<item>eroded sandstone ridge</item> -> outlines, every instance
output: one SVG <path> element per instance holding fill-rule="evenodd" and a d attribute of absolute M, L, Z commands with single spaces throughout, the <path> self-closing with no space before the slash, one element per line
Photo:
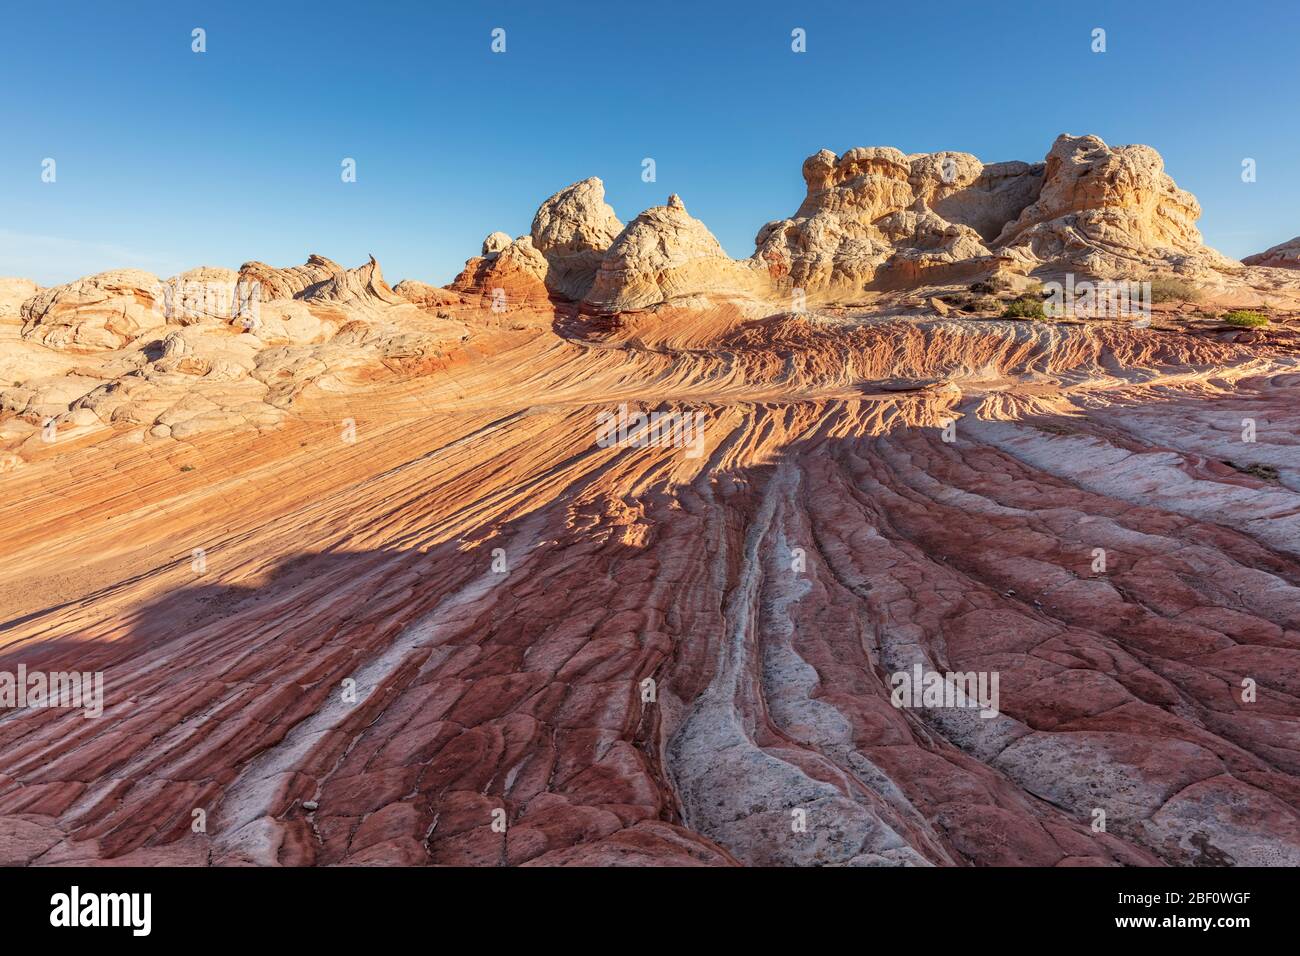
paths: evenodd
<path fill-rule="evenodd" d="M 1300 865 L 1300 275 L 1275 248 L 1258 265 L 1234 263 L 1201 246 L 1195 199 L 1172 184 L 1154 150 L 1065 135 L 1042 162 L 985 164 L 962 152 L 911 156 L 884 147 L 814 154 L 803 167 L 809 194 L 793 216 L 762 227 L 753 256 L 735 261 L 677 196 L 621 224 L 594 178 L 562 190 L 542 204 L 527 235 L 491 234 L 447 289 L 408 279 L 389 287 L 374 259 L 351 269 L 316 255 L 297 267 L 200 268 L 168 279 L 118 270 L 50 289 L 0 278 L 0 673 L 79 671 L 104 675 L 102 716 L 74 708 L 0 708 L 0 864 L 945 865 Z M 1057 274 L 1176 281 L 1148 316 L 1000 318 L 1003 307 Z M 1001 696 L 993 711 L 894 704 L 896 674 L 996 673 Z M 655 412 L 702 424 L 689 441 L 606 440 L 600 421 Z M 1264 325 L 1231 325 L 1228 309 L 1257 310 Z"/>
<path fill-rule="evenodd" d="M 1300 236 L 1274 246 L 1262 253 L 1249 256 L 1242 260 L 1244 264 L 1248 265 L 1281 268 L 1300 268 Z"/>
<path fill-rule="evenodd" d="M 1241 265 L 1204 246 L 1194 223 L 1201 213 L 1195 197 L 1175 186 L 1156 150 L 1141 145 L 1110 147 L 1098 137 L 1061 135 L 1041 163 L 1009 162 L 985 164 L 968 153 L 905 154 L 891 147 L 854 148 L 840 155 L 822 149 L 803 163 L 807 197 L 792 217 L 767 223 L 759 231 L 752 257 L 732 261 L 703 222 L 691 217 L 679 196 L 645 211 L 624 227 L 604 200 L 603 183 L 593 177 L 563 189 L 540 206 L 529 235 L 515 240 L 496 232 L 482 258 L 470 261 L 456 289 L 497 287 L 536 299 L 540 287 L 597 315 L 644 310 L 706 296 L 766 300 L 798 293 L 813 302 L 855 303 L 870 293 L 1004 275 L 1045 277 L 1071 273 L 1100 278 L 1142 281 L 1153 275 L 1175 275 L 1222 287 L 1240 276 Z"/>

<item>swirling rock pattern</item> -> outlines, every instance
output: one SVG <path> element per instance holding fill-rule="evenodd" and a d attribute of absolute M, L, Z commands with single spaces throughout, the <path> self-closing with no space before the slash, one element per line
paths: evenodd
<path fill-rule="evenodd" d="M 384 386 L 363 395 L 313 394 L 275 431 L 201 434 L 175 453 L 123 441 L 57 450 L 7 479 L 3 668 L 102 670 L 108 683 L 102 718 L 49 708 L 0 716 L 0 831 L 10 861 L 236 863 L 1077 865 L 1299 862 L 1300 558 L 1295 517 L 1300 473 L 1294 442 L 1300 386 L 1292 347 L 1281 333 L 1248 346 L 1184 332 L 934 320 L 859 320 L 819 326 L 788 319 L 735 324 L 707 350 L 635 349 L 566 340 L 536 329 L 484 339 L 484 357 L 447 375 Z M 999 716 L 892 707 L 889 675 L 914 667 L 1001 674 Z M 599 447 L 594 417 L 615 403 L 704 413 L 704 447 Z M 339 441 L 335 422 L 356 416 L 358 440 Z M 40 526 L 19 514 L 32 499 L 44 502 Z M 1241 419 L 1257 421 L 1256 442 L 1240 442 Z M 1223 462 L 1275 467 L 1269 480 Z M 192 832 L 193 810 L 206 812 L 207 833 Z M 88 456 L 108 453 L 114 469 L 92 468 Z"/>
<path fill-rule="evenodd" d="M 0 703 L 5 674 L 74 670 L 104 675 L 103 714 L 68 707 L 0 707 L 0 864 L 263 865 L 1300 865 L 1300 284 L 1287 269 L 1232 267 L 1203 309 L 1161 306 L 1148 321 L 971 319 L 944 303 L 953 262 L 1090 263 L 1101 276 L 1119 259 L 1216 269 L 1192 228 L 1195 200 L 1177 192 L 1148 150 L 1064 137 L 1043 165 L 983 164 L 966 154 L 818 153 L 804 166 L 810 194 L 796 217 L 764 228 L 755 258 L 733 262 L 677 197 L 622 226 L 591 179 L 547 200 L 527 237 L 493 233 L 450 289 L 384 281 L 375 261 L 348 270 L 318 255 L 291 269 L 194 270 L 164 284 L 179 312 L 151 305 L 153 276 L 113 272 L 47 291 L 13 279 L 0 283 Z M 997 677 L 997 700 L 983 710 L 899 699 L 897 677 L 919 671 Z M 199 286 L 257 284 L 267 295 L 255 326 L 210 307 Z M 1218 303 L 1264 303 L 1272 321 L 1246 330 L 1212 318 Z M 815 306 L 790 312 L 784 296 L 803 281 Z M 863 300 L 846 306 L 828 291 L 848 284 Z M 1080 242 L 1058 258 L 1057 224 Z M 1140 200 L 1115 191 L 1140 180 Z"/>

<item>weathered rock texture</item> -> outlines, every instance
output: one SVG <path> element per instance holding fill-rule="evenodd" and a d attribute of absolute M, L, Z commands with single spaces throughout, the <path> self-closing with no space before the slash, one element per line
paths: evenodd
<path fill-rule="evenodd" d="M 1006 176 L 1004 163 L 986 177 L 979 161 L 965 153 L 943 153 L 908 156 L 891 147 L 857 148 L 838 156 L 824 149 L 803 164 L 808 195 L 792 219 L 768 223 L 758 234 L 756 257 L 765 264 L 772 278 L 806 290 L 836 289 L 851 292 L 871 287 L 881 272 L 896 268 L 901 276 L 914 278 L 927 269 L 966 260 L 983 263 L 991 257 L 977 226 L 990 233 L 1001 217 L 1020 213 L 1021 203 L 1031 201 L 1041 171 L 1017 163 L 1018 176 Z M 951 220 L 934 210 L 941 205 Z"/>
<path fill-rule="evenodd" d="M 525 236 L 509 241 L 503 233 L 493 233 L 484 242 L 482 256 L 469 259 L 465 268 L 452 282 L 449 289 L 498 310 L 497 314 L 524 306 L 545 306 L 550 296 L 547 284 L 550 267 L 546 258 L 537 250 L 531 237 Z"/>
<path fill-rule="evenodd" d="M 411 279 L 405 279 L 392 287 L 396 293 L 426 311 L 436 311 L 445 306 L 461 304 L 463 298 L 453 291 Z"/>
<path fill-rule="evenodd" d="M 1147 146 L 1108 147 L 1098 136 L 1060 136 L 1047 156 L 1042 189 L 1035 202 L 1004 228 L 994 245 L 1033 268 L 1044 264 L 1108 278 L 1139 277 L 1156 267 L 1191 273 L 1233 269 L 1237 264 L 1204 247 L 1195 223 L 1202 211 L 1194 196 L 1180 189 L 1164 171 L 1162 157 Z"/>
<path fill-rule="evenodd" d="M 349 270 L 322 256 L 311 255 L 305 265 L 284 269 L 276 269 L 259 262 L 250 262 L 241 267 L 239 281 L 250 297 L 255 293 L 262 302 L 283 299 L 294 299 L 320 306 L 336 308 L 355 314 L 373 314 L 397 306 L 406 307 L 411 303 L 388 286 L 374 257 L 360 267 Z"/>
<path fill-rule="evenodd" d="M 605 252 L 624 227 L 605 201 L 603 183 L 594 176 L 562 190 L 543 202 L 533 221 L 531 231 L 532 246 L 547 262 L 546 286 L 572 300 L 581 300 L 589 289 Z"/>
<path fill-rule="evenodd" d="M 23 448 L 40 449 L 51 429 L 89 435 L 122 428 L 143 428 L 150 439 L 185 439 L 204 431 L 276 427 L 303 390 L 340 388 L 349 379 L 446 361 L 445 350 L 469 335 L 461 322 L 437 318 L 387 286 L 374 259 L 351 271 L 316 255 L 304 265 L 283 270 L 251 262 L 238 271 L 204 267 L 161 281 L 147 273 L 131 270 L 106 273 L 42 291 L 8 279 L 1 290 L 11 297 L 30 292 L 18 310 L 22 328 L 0 324 L 5 340 L 0 355 L 0 412 L 14 417 L 0 423 L 0 442 L 9 449 L 0 466 L 11 470 L 25 462 Z M 440 290 L 440 294 L 459 304 L 460 296 Z"/>
<path fill-rule="evenodd" d="M 679 196 L 639 214 L 625 228 L 605 201 L 603 183 L 593 177 L 567 187 L 543 202 L 534 219 L 530 236 L 512 240 L 503 232 L 493 233 L 451 286 L 457 292 L 480 298 L 496 287 L 520 303 L 540 305 L 544 296 L 579 304 L 583 311 L 599 316 L 677 305 L 792 302 L 861 304 L 878 292 L 962 283 L 998 275 L 1058 278 L 1067 272 L 1082 278 L 1140 281 L 1171 274 L 1215 288 L 1242 284 L 1242 266 L 1204 246 L 1195 225 L 1200 205 L 1165 173 L 1159 153 L 1147 146 L 1108 147 L 1099 137 L 1061 135 L 1041 163 L 1007 162 L 985 164 L 970 154 L 949 151 L 907 155 L 892 147 L 857 147 L 839 155 L 824 149 L 804 161 L 807 196 L 791 218 L 769 222 L 757 232 L 755 254 L 744 260 L 730 259 L 705 224 L 690 216 Z M 1270 265 L 1285 264 L 1288 246 L 1270 250 Z M 291 279 L 293 285 L 311 280 L 311 274 Z"/>
<path fill-rule="evenodd" d="M 317 256 L 298 268 L 198 269 L 162 283 L 143 273 L 107 273 L 51 290 L 0 280 L 0 670 L 102 672 L 103 716 L 65 708 L 0 709 L 0 864 L 933 865 L 1300 865 L 1300 280 L 1287 270 L 1234 266 L 1214 295 L 1264 303 L 1270 324 L 1241 330 L 1170 304 L 1146 322 L 964 319 L 926 286 L 967 266 L 1216 269 L 1191 228 L 1195 201 L 1175 191 L 1148 151 L 1064 138 L 1042 166 L 984 165 L 962 153 L 909 157 L 888 149 L 817 154 L 806 167 L 810 195 L 794 218 L 765 228 L 756 258 L 735 263 L 675 198 L 621 227 L 591 180 L 547 200 L 529 237 L 491 236 L 450 291 L 408 280 L 389 290 L 373 260 L 351 270 Z M 893 676 L 922 670 L 999 675 L 997 712 L 894 705 Z M 698 432 L 662 431 L 658 442 L 601 440 L 604 414 L 688 413 Z M 780 301 L 796 281 L 825 294 L 873 286 L 868 305 L 793 313 Z M 255 284 L 265 292 L 254 320 L 207 294 Z"/>
<path fill-rule="evenodd" d="M 19 278 L 0 278 L 0 321 L 7 320 L 11 321 L 16 319 L 21 321 L 23 303 L 34 296 L 40 291 L 40 287 L 30 280 Z"/>
<path fill-rule="evenodd" d="M 46 289 L 24 302 L 21 312 L 24 336 L 52 348 L 90 351 L 120 348 L 134 341 L 141 335 L 164 324 L 164 316 L 157 306 L 162 287 L 156 276 L 139 270 L 118 270 L 89 277 L 61 286 Z"/>
<path fill-rule="evenodd" d="M 1300 269 L 1300 236 L 1286 242 L 1276 245 L 1261 253 L 1246 257 L 1241 261 L 1247 265 L 1283 268 Z"/>
<path fill-rule="evenodd" d="M 701 222 L 688 214 L 681 198 L 673 194 L 666 205 L 649 209 L 637 216 L 618 236 L 600 261 L 600 267 L 584 299 L 586 305 L 597 311 L 611 313 L 638 309 L 705 292 L 723 295 L 752 293 L 760 290 L 758 273 L 750 263 L 739 263 L 730 259 L 716 239 Z"/>
<path fill-rule="evenodd" d="M 1108 147 L 1099 137 L 1061 135 L 1041 165 L 1013 162 L 984 165 L 970 154 L 946 152 L 908 155 L 889 147 L 856 148 L 838 156 L 825 149 L 804 162 L 808 196 L 793 218 L 768 224 L 759 232 L 757 254 L 775 278 L 806 289 L 837 289 L 844 292 L 944 280 L 998 268 L 1041 273 L 1073 271 L 1089 277 L 1143 279 L 1156 270 L 1200 275 L 1237 268 L 1235 263 L 1204 247 L 1194 224 L 1201 211 L 1194 197 L 1175 186 L 1156 151 L 1144 146 Z"/>

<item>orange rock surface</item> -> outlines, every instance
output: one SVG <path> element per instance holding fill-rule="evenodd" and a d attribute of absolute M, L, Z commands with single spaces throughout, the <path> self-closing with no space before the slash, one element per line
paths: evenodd
<path fill-rule="evenodd" d="M 536 865 L 1298 865 L 1300 854 L 1300 305 L 1282 270 L 1245 271 L 1213 295 L 1269 302 L 1270 324 L 1241 330 L 1182 306 L 1159 307 L 1151 320 L 1002 320 L 929 306 L 966 287 L 911 288 L 802 312 L 735 286 L 634 311 L 595 314 L 564 288 L 647 301 L 648 235 L 696 226 L 675 203 L 620 229 L 590 181 L 553 198 L 533 237 L 492 236 L 451 290 L 384 281 L 374 261 L 350 271 L 320 257 L 289 271 L 250 262 L 238 279 L 274 288 L 254 329 L 221 311 L 158 317 L 147 274 L 101 276 L 60 292 L 13 285 L 0 324 L 8 357 L 0 369 L 0 672 L 102 672 L 103 714 L 39 707 L 0 709 L 0 863 Z M 894 675 L 922 670 L 999 675 L 998 711 L 895 706 Z M 604 441 L 601 421 L 656 412 L 699 424 L 683 441 Z M 706 281 L 680 246 L 663 252 L 665 288 Z M 1017 236 L 1065 214 L 1044 201 Z M 597 273 L 600 240 L 621 258 Z M 903 160 L 876 157 L 889 178 Z"/>

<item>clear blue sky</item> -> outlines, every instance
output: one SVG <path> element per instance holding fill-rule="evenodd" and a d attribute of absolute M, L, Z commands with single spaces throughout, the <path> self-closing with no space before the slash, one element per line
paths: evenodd
<path fill-rule="evenodd" d="M 800 162 L 817 149 L 890 144 L 909 152 L 959 149 L 985 160 L 1040 160 L 1058 132 L 1096 133 L 1112 144 L 1141 142 L 1159 149 L 1174 180 L 1200 198 L 1207 243 L 1238 257 L 1300 234 L 1300 130 L 1295 106 L 1300 5 L 1293 2 L 917 2 L 523 2 L 141 2 L 9 4 L 0 38 L 0 273 L 51 283 L 110 268 L 141 267 L 165 276 L 199 264 L 235 267 L 251 258 L 289 266 L 316 252 L 353 266 L 373 251 L 391 282 L 407 276 L 445 284 L 493 229 L 525 234 L 539 201 L 570 182 L 597 174 L 623 221 L 677 191 L 734 256 L 750 255 L 759 225 L 792 214 L 803 195 Z M 790 30 L 807 29 L 808 53 L 791 53 Z M 357 159 L 358 182 L 340 182 L 342 158 Z M 1107 29 L 1107 53 L 1090 52 L 1092 28 Z M 206 28 L 208 52 L 191 53 L 192 28 Z M 507 53 L 490 52 L 492 28 L 506 29 Z M 1258 182 L 1241 182 L 1242 158 L 1257 160 Z M 57 183 L 39 181 L 44 157 L 57 161 Z M 656 159 L 658 182 L 642 183 L 641 160 Z"/>

